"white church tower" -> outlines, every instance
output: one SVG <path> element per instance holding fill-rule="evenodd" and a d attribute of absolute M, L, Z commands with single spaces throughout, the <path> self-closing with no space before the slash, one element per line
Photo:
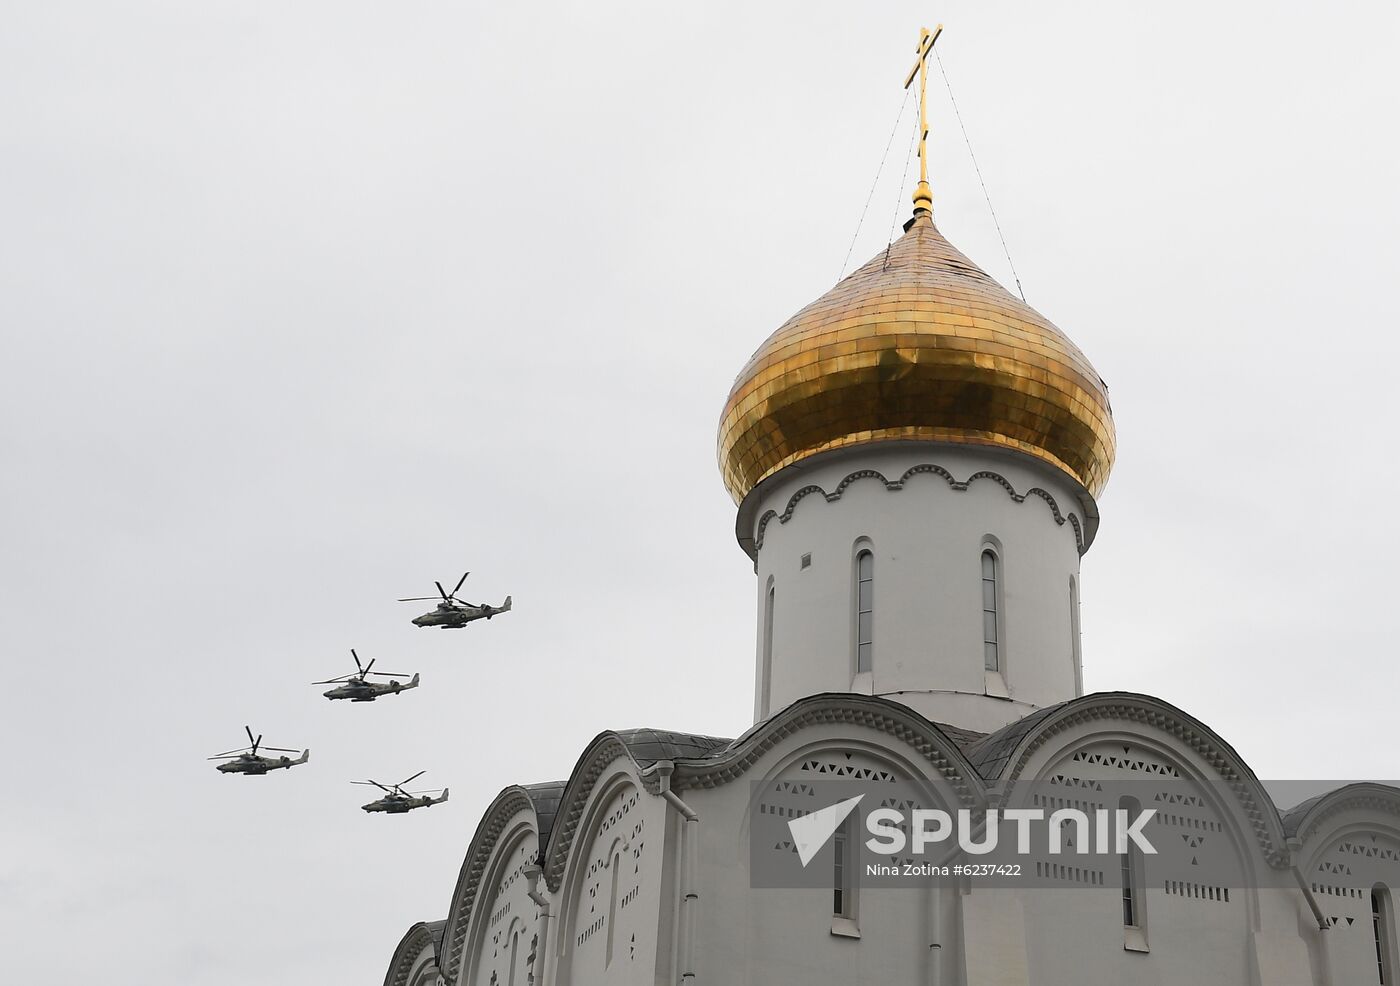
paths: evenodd
<path fill-rule="evenodd" d="M 721 414 L 718 449 L 723 478 L 738 506 L 737 539 L 756 564 L 759 615 L 755 720 L 761 720 L 802 697 L 828 691 L 871 694 L 902 702 L 935 721 L 986 732 L 1081 693 L 1078 611 L 1080 558 L 1093 541 L 1099 517 L 1095 501 L 1112 467 L 1115 439 L 1106 385 L 1077 347 L 1056 327 L 993 280 L 945 240 L 932 221 L 932 198 L 925 178 L 915 192 L 915 212 L 901 239 L 774 331 L 740 373 Z"/>

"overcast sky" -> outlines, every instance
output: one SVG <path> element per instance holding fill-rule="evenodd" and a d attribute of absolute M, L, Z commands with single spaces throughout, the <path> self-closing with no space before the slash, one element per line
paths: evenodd
<path fill-rule="evenodd" d="M 702 3 L 573 4 L 0 0 L 0 406 L 4 703 L 0 715 L 0 978 L 13 983 L 76 979 L 122 986 L 376 983 L 410 923 L 442 918 L 479 813 L 505 784 L 563 778 L 599 730 L 647 725 L 735 736 L 751 723 L 755 590 L 713 458 L 716 420 L 734 375 L 770 331 L 836 281 L 895 120 L 920 23 L 947 22 L 939 46 L 1029 301 L 1081 345 L 1110 386 L 1121 448 L 1083 576 L 1086 687 L 1155 693 L 1211 724 L 1266 778 L 1395 776 L 1398 315 L 1397 4 Z M 951 240 L 1008 286 L 1011 277 L 939 76 L 930 106 L 936 221 Z M 425 594 L 469 568 L 468 599 L 516 602 L 511 615 L 455 633 L 416 629 L 396 596 Z M 329 704 L 307 683 L 347 671 L 350 646 L 390 670 L 423 673 L 422 689 L 371 705 Z M 850 261 L 868 260 L 908 214 L 907 127 L 900 130 Z M 239 745 L 245 722 L 278 746 L 313 748 L 309 766 L 257 779 L 218 775 L 203 757 Z M 424 784 L 452 786 L 448 805 L 399 817 L 364 815 L 354 777 L 395 781 L 425 768 Z"/>

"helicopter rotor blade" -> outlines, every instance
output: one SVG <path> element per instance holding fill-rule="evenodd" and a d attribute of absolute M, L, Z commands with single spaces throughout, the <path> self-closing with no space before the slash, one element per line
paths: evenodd
<path fill-rule="evenodd" d="M 356 651 L 353 647 L 350 651 L 353 657 L 358 669 L 362 670 L 362 666 Z"/>
<path fill-rule="evenodd" d="M 447 592 L 443 588 L 441 582 L 435 580 L 435 584 L 439 591 L 442 598 L 446 600 L 450 598 Z"/>
<path fill-rule="evenodd" d="M 243 748 L 239 750 L 230 751 L 206 758 L 209 760 L 222 759 L 240 756 L 248 748 Z"/>
<path fill-rule="evenodd" d="M 317 681 L 310 683 L 314 685 L 329 684 L 340 684 L 357 677 L 357 675 L 354 673 L 323 681 Z"/>
<path fill-rule="evenodd" d="M 460 590 L 470 572 L 468 570 L 461 578 L 454 589 L 452 594 L 454 597 L 456 592 Z"/>
<path fill-rule="evenodd" d="M 375 676 L 398 677 L 410 677 L 406 673 L 388 672 L 370 672 Z"/>
<path fill-rule="evenodd" d="M 263 747 L 264 750 L 286 753 L 299 753 L 302 751 L 292 749 L 269 747 Z"/>
<path fill-rule="evenodd" d="M 370 669 L 373 667 L 377 660 L 372 658 L 368 665 L 361 669 L 360 677 L 363 678 L 366 674 L 370 673 Z"/>
<path fill-rule="evenodd" d="M 245 725 L 245 730 L 252 745 L 256 747 L 256 742 L 249 726 Z"/>
<path fill-rule="evenodd" d="M 396 785 L 396 787 L 402 788 L 402 786 L 409 783 L 426 772 L 426 770 L 422 770 Z"/>

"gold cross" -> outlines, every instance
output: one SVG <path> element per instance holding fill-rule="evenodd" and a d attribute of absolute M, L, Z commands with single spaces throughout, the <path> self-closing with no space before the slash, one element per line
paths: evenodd
<path fill-rule="evenodd" d="M 921 209 L 932 214 L 932 195 L 928 180 L 926 141 L 929 132 L 926 101 L 927 59 L 943 30 L 943 25 L 939 24 L 932 33 L 926 28 L 921 28 L 919 44 L 916 49 L 918 59 L 907 75 L 903 86 L 907 90 L 917 75 L 919 82 L 919 138 L 920 180 L 913 197 L 916 216 Z"/>

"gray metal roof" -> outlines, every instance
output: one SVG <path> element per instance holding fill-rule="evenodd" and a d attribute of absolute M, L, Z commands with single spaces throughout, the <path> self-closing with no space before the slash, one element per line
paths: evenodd
<path fill-rule="evenodd" d="M 541 854 L 548 841 L 567 782 L 561 780 L 522 786 L 530 799 L 535 811 L 538 825 L 538 843 Z"/>
<path fill-rule="evenodd" d="M 442 953 L 442 944 L 447 922 L 443 920 L 425 923 L 426 929 L 432 938 L 435 961 L 440 965 Z"/>
<path fill-rule="evenodd" d="M 1281 814 L 1281 821 L 1286 835 L 1292 837 L 1296 835 L 1307 813 L 1320 802 L 1336 791 L 1328 791 L 1306 800 Z"/>
<path fill-rule="evenodd" d="M 932 723 L 961 750 L 965 752 L 969 747 L 985 738 L 987 734 L 980 732 L 940 722 L 935 721 Z"/>
<path fill-rule="evenodd" d="M 1041 709 L 993 732 L 964 748 L 963 752 L 984 780 L 993 781 L 1001 777 L 1014 751 L 1024 738 L 1035 729 L 1047 717 L 1067 703 L 1063 703 Z"/>
<path fill-rule="evenodd" d="M 729 747 L 733 741 L 727 738 L 648 728 L 617 730 L 617 735 L 627 747 L 632 757 L 644 767 L 661 760 L 691 760 L 708 758 Z"/>

